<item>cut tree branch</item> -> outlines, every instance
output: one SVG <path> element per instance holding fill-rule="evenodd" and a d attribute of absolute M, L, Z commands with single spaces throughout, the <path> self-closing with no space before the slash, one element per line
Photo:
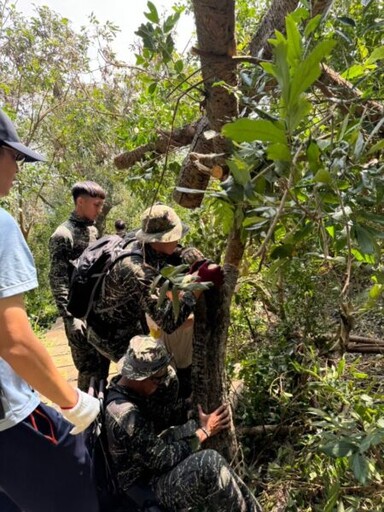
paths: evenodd
<path fill-rule="evenodd" d="M 119 169 L 128 169 L 138 162 L 143 160 L 148 153 L 153 153 L 158 156 L 164 155 L 166 152 L 169 145 L 169 149 L 174 149 L 191 144 L 195 135 L 199 121 L 198 121 L 175 130 L 172 133 L 164 131 L 159 131 L 157 139 L 150 143 L 141 146 L 131 151 L 123 153 L 114 158 L 114 165 Z"/>

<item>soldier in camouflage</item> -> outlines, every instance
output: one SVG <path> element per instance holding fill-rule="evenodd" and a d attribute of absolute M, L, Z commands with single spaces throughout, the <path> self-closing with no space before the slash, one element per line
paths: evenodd
<path fill-rule="evenodd" d="M 107 400 L 105 423 L 108 446 L 114 473 L 121 492 L 129 495 L 133 485 L 149 484 L 160 505 L 169 511 L 184 510 L 203 510 L 219 512 L 260 512 L 261 508 L 253 495 L 243 482 L 216 451 L 202 448 L 205 440 L 230 426 L 230 418 L 227 406 L 223 405 L 210 414 L 205 414 L 199 406 L 199 425 L 195 420 L 163 430 L 161 405 L 167 408 L 170 416 L 176 400 L 177 391 L 172 385 L 175 377 L 169 364 L 171 357 L 162 344 L 148 336 L 135 336 L 131 341 L 123 361 L 121 373 L 112 383 Z M 160 395 L 160 390 L 169 387 L 170 391 Z"/>
<path fill-rule="evenodd" d="M 84 391 L 88 390 L 90 377 L 94 375 L 99 379 L 108 377 L 109 361 L 105 358 L 87 342 L 86 325 L 82 320 L 73 317 L 67 310 L 69 285 L 72 269 L 71 261 L 77 259 L 86 247 L 98 238 L 98 231 L 94 223 L 103 208 L 105 197 L 105 192 L 97 183 L 90 181 L 76 183 L 72 188 L 72 192 L 75 208 L 68 220 L 59 226 L 52 235 L 49 242 L 49 246 L 51 265 L 49 276 L 51 289 L 60 315 L 63 319 L 66 333 L 75 366 L 78 371 L 78 387 Z"/>
<path fill-rule="evenodd" d="M 178 242 L 188 230 L 172 208 L 164 205 L 154 205 L 142 214 L 142 228 L 137 231 L 135 240 L 125 248 L 131 253 L 118 261 L 107 274 L 103 282 L 102 291 L 96 300 L 88 319 L 88 341 L 104 355 L 117 362 L 127 351 L 127 340 L 138 334 L 143 334 L 148 331 L 145 319 L 145 313 L 154 321 L 159 328 L 168 333 L 172 333 L 186 321 L 194 308 L 198 292 L 186 291 L 180 299 L 180 310 L 177 320 L 174 316 L 171 299 L 165 298 L 161 305 L 158 305 L 159 291 L 152 289 L 152 284 L 159 276 L 160 271 L 165 265 L 185 263 L 191 265 L 195 260 L 203 259 L 203 255 L 195 248 L 180 248 Z M 211 280 L 208 274 L 205 280 Z M 222 280 L 221 268 L 220 275 Z"/>

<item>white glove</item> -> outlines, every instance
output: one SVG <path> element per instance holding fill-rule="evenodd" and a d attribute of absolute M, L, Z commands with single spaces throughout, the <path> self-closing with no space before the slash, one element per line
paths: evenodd
<path fill-rule="evenodd" d="M 74 427 L 70 432 L 70 434 L 75 435 L 80 433 L 86 429 L 96 418 L 100 411 L 100 405 L 99 400 L 84 392 L 78 389 L 77 388 L 78 400 L 75 406 L 69 409 L 61 409 L 62 414 L 68 421 L 74 425 Z"/>

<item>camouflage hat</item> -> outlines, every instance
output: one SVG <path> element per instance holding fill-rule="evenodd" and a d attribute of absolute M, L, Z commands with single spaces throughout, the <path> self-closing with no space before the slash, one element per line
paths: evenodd
<path fill-rule="evenodd" d="M 173 209 L 165 205 L 155 205 L 145 210 L 142 216 L 142 227 L 137 231 L 136 235 L 137 239 L 147 243 L 160 242 L 166 243 L 180 240 L 188 231 L 188 227 L 182 223 L 179 217 Z"/>
<path fill-rule="evenodd" d="M 143 335 L 137 335 L 130 340 L 129 347 L 123 359 L 121 374 L 129 379 L 139 381 L 149 378 L 168 365 L 172 357 L 167 351 L 164 345 L 158 342 L 149 336 Z"/>

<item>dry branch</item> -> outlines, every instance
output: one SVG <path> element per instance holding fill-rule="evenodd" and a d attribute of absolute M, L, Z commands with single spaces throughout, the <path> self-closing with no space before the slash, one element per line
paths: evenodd
<path fill-rule="evenodd" d="M 372 337 L 368 337 L 359 335 L 351 335 L 349 336 L 349 340 L 350 342 L 359 343 L 363 343 L 371 345 L 383 345 L 384 347 L 384 340 L 382 339 Z"/>
<path fill-rule="evenodd" d="M 364 344 L 352 343 L 348 343 L 346 347 L 347 352 L 354 353 L 372 353 L 383 354 L 384 352 L 384 346 L 372 345 Z"/>
<path fill-rule="evenodd" d="M 384 115 L 384 109 L 383 105 L 376 101 L 367 99 L 362 97 L 362 92 L 356 88 L 347 80 L 343 78 L 335 71 L 323 63 L 322 68 L 322 74 L 316 85 L 327 98 L 334 98 L 338 100 L 337 105 L 342 112 L 347 113 L 351 111 L 351 106 L 354 106 L 354 110 L 356 115 L 365 117 L 373 123 L 378 122 Z M 380 131 L 384 130 L 382 125 Z"/>
<path fill-rule="evenodd" d="M 158 137 L 155 141 L 136 148 L 135 150 L 123 153 L 114 158 L 114 165 L 119 169 L 128 169 L 138 162 L 144 159 L 148 153 L 153 153 L 159 157 L 166 153 L 168 147 L 174 149 L 191 144 L 195 135 L 197 126 L 199 122 L 195 122 L 178 129 L 171 133 L 164 131 L 159 131 Z"/>

